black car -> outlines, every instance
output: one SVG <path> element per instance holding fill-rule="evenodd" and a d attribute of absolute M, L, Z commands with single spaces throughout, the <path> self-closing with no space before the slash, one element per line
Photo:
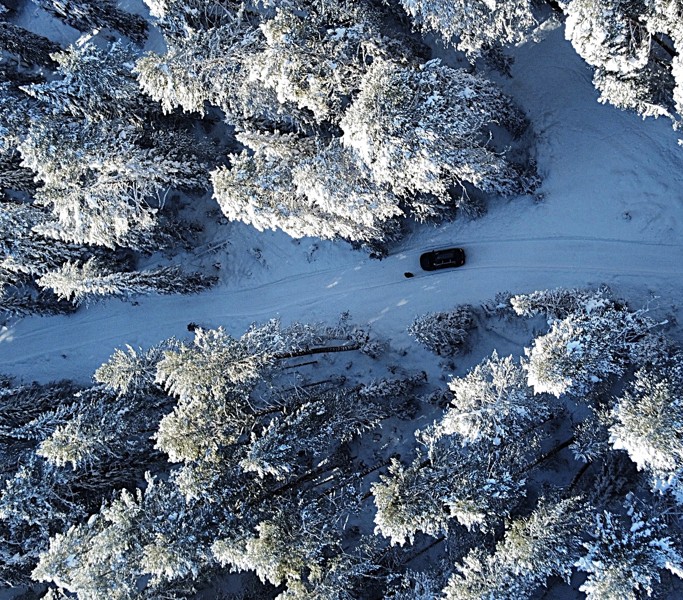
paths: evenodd
<path fill-rule="evenodd" d="M 449 249 L 435 250 L 425 253 L 420 256 L 420 265 L 423 270 L 427 271 L 431 271 L 444 268 L 450 268 L 459 267 L 465 264 L 465 251 L 461 248 L 447 248 Z"/>

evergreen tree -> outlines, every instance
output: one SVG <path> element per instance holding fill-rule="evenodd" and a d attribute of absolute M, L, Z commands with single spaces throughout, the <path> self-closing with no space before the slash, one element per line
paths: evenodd
<path fill-rule="evenodd" d="M 131 70 L 136 53 L 119 43 L 114 43 L 106 49 L 100 49 L 92 43 L 84 43 L 53 54 L 53 59 L 57 64 L 57 73 L 60 77 L 47 82 L 29 85 L 22 88 L 29 96 L 37 99 L 47 110 L 55 115 L 65 115 L 95 121 L 122 119 L 138 123 L 150 109 L 149 104 L 141 94 L 136 80 Z"/>
<path fill-rule="evenodd" d="M 36 282 L 42 287 L 52 289 L 58 297 L 71 301 L 76 305 L 90 301 L 94 298 L 112 295 L 126 297 L 137 294 L 158 293 L 162 294 L 177 293 L 191 293 L 199 291 L 209 286 L 211 281 L 199 275 L 185 275 L 176 267 L 165 267 L 153 270 L 134 272 L 111 272 L 98 263 L 93 258 L 82 264 L 67 262 L 57 270 L 42 275 Z"/>
<path fill-rule="evenodd" d="M 160 103 L 163 111 L 169 113 L 179 106 L 186 112 L 196 112 L 204 116 L 207 103 L 219 107 L 232 117 L 241 119 L 245 112 L 247 117 L 260 113 L 259 106 L 268 98 L 249 97 L 249 92 L 256 92 L 242 65 L 246 55 L 251 52 L 258 52 L 262 47 L 259 31 L 247 22 L 236 16 L 217 27 L 206 29 L 187 29 L 182 36 L 166 37 L 167 47 L 165 54 L 148 53 L 137 61 L 134 70 L 143 91 Z"/>
<path fill-rule="evenodd" d="M 476 526 L 485 529 L 494 521 L 509 515 L 515 505 L 524 494 L 524 479 L 518 475 L 526 461 L 514 444 L 496 448 L 486 444 L 471 444 L 465 448 L 455 435 L 433 442 L 427 455 L 419 454 L 408 467 L 393 458 L 387 475 L 380 475 L 380 480 L 371 486 L 377 508 L 375 531 L 390 539 L 392 544 L 412 543 L 418 530 L 435 537 L 448 530 L 452 518 L 469 528 Z"/>
<path fill-rule="evenodd" d="M 560 320 L 553 321 L 549 333 L 536 338 L 531 349 L 524 349 L 529 359 L 524 366 L 527 372 L 529 384 L 536 393 L 546 392 L 558 397 L 565 393 L 584 394 L 597 383 L 611 376 L 623 374 L 631 361 L 638 362 L 650 353 L 650 330 L 656 325 L 641 311 L 631 312 L 628 308 L 605 296 L 605 291 L 598 291 L 584 302 L 579 309 Z M 643 348 L 648 348 L 648 352 L 642 352 Z"/>
<path fill-rule="evenodd" d="M 22 457 L 22 461 L 11 476 L 5 480 L 0 492 L 0 562 L 4 572 L 4 577 L 12 582 L 25 583 L 27 572 L 35 563 L 40 552 L 47 548 L 50 534 L 65 529 L 72 523 L 86 514 L 86 506 L 76 495 L 68 477 L 56 467 L 28 453 Z"/>
<path fill-rule="evenodd" d="M 493 47 L 518 43 L 524 40 L 529 31 L 536 23 L 533 13 L 533 6 L 531 0 L 516 0 L 501 2 L 482 0 L 469 1 L 457 0 L 401 0 L 401 5 L 419 28 L 425 31 L 435 31 L 448 43 L 454 43 L 456 48 L 465 52 L 472 58 Z"/>
<path fill-rule="evenodd" d="M 522 115 L 495 86 L 481 77 L 447 67 L 435 59 L 419 67 L 403 66 L 380 59 L 374 61 L 361 83 L 360 90 L 352 105 L 347 109 L 340 124 L 344 132 L 343 141 L 370 169 L 376 183 L 388 186 L 397 195 L 408 201 L 417 194 L 432 195 L 436 204 L 449 202 L 449 189 L 469 184 L 487 193 L 517 194 L 529 189 L 532 182 L 519 174 L 504 157 L 488 148 L 488 126 L 495 122 L 517 131 L 524 128 Z"/>
<path fill-rule="evenodd" d="M 349 102 L 371 60 L 387 54 L 382 46 L 382 37 L 359 6 L 353 9 L 340 2 L 336 10 L 324 12 L 308 2 L 303 6 L 284 2 L 277 8 L 275 15 L 260 25 L 265 42 L 265 51 L 251 54 L 245 63 L 252 79 L 260 80 L 264 87 L 275 89 L 279 103 L 290 103 L 312 114 L 314 122 L 338 122 L 343 109 Z"/>
<path fill-rule="evenodd" d="M 546 395 L 537 396 L 527 385 L 525 374 L 521 367 L 514 362 L 512 356 L 500 359 L 495 351 L 491 357 L 478 365 L 465 376 L 451 379 L 448 386 L 453 394 L 451 406 L 436 426 L 436 431 L 441 435 L 458 434 L 469 443 L 485 441 L 494 445 L 499 445 L 524 436 L 533 428 L 550 417 L 552 405 Z"/>
<path fill-rule="evenodd" d="M 593 82 L 601 94 L 599 101 L 610 103 L 620 108 L 631 109 L 644 116 L 667 116 L 680 119 L 683 81 L 679 55 L 683 42 L 683 30 L 680 25 L 681 20 L 680 3 L 670 0 L 610 0 L 599 4 L 588 0 L 572 0 L 562 7 L 566 15 L 566 36 L 580 55 L 595 69 Z"/>
<path fill-rule="evenodd" d="M 126 350 L 116 349 L 108 361 L 101 365 L 96 371 L 93 377 L 96 382 L 103 384 L 108 388 L 122 395 L 146 391 L 154 386 L 157 363 L 163 358 L 164 344 L 159 344 L 145 351 L 137 350 L 126 344 Z"/>
<path fill-rule="evenodd" d="M 223 167 L 213 172 L 214 195 L 225 215 L 231 220 L 240 220 L 254 226 L 259 230 L 280 228 L 293 237 L 316 236 L 324 239 L 341 238 L 357 242 L 379 245 L 396 236 L 397 228 L 396 217 L 403 214 L 397 198 L 382 186 L 374 184 L 366 167 L 356 162 L 352 155 L 335 140 L 329 143 L 309 138 L 299 138 L 292 134 L 240 134 L 237 139 L 254 149 L 254 155 L 246 152 L 231 157 L 232 166 L 228 168 Z"/>
<path fill-rule="evenodd" d="M 145 133 L 133 126 L 114 121 L 91 124 L 56 118 L 42 119 L 35 123 L 19 146 L 24 165 L 35 171 L 43 186 L 36 195 L 37 202 L 50 208 L 59 223 L 42 226 L 36 230 L 51 237 L 112 248 L 121 245 L 141 248 L 150 243 L 149 238 L 155 223 L 156 205 L 161 206 L 170 188 L 200 189 L 206 185 L 202 164 L 195 157 L 193 152 L 185 153 L 191 141 L 181 134 L 161 131 Z"/>
<path fill-rule="evenodd" d="M 58 267 L 68 260 L 77 260 L 83 256 L 83 250 L 71 244 L 45 238 L 35 233 L 33 228 L 47 222 L 46 214 L 29 204 L 1 203 L 0 208 L 0 267 L 16 274 L 26 274 L 38 276 Z"/>
<path fill-rule="evenodd" d="M 567 581 L 571 575 L 573 563 L 578 557 L 586 508 L 578 498 L 570 498 L 556 503 L 543 500 L 530 516 L 512 521 L 492 556 L 477 548 L 470 551 L 449 581 L 444 591 L 444 597 L 448 600 L 463 600 L 486 599 L 515 600 L 529 597 L 552 576 L 561 576 Z"/>
<path fill-rule="evenodd" d="M 656 515 L 648 516 L 634 506 L 634 501 L 631 497 L 626 504 L 628 516 L 622 516 L 605 511 L 596 515 L 590 540 L 584 544 L 588 553 L 577 562 L 578 569 L 588 573 L 588 579 L 579 589 L 585 593 L 588 600 L 635 600 L 645 594 L 651 596 L 654 584 L 659 583 L 661 570 L 666 569 L 683 579 L 683 556 L 667 533 L 665 521 Z"/>
<path fill-rule="evenodd" d="M 678 354 L 667 369 L 646 369 L 638 371 L 634 382 L 618 400 L 611 413 L 610 442 L 614 448 L 626 450 L 639 469 L 648 471 L 651 475 L 653 488 L 661 492 L 669 491 L 679 503 L 683 503 L 683 365 Z"/>
<path fill-rule="evenodd" d="M 262 478 L 269 475 L 279 480 L 286 480 L 299 475 L 301 458 L 306 457 L 309 461 L 318 456 L 331 456 L 335 448 L 368 430 L 375 428 L 382 419 L 390 416 L 389 406 L 383 407 L 368 394 L 359 394 L 349 390 L 342 389 L 320 395 L 303 404 L 290 414 L 274 417 L 258 436 L 252 433 L 252 440 L 240 464 L 244 471 L 257 473 Z"/>
<path fill-rule="evenodd" d="M 275 585 L 304 579 L 311 582 L 321 579 L 324 575 L 325 564 L 330 557 L 341 552 L 341 541 L 338 528 L 338 512 L 333 504 L 324 500 L 317 502 L 278 506 L 272 515 L 258 524 L 254 533 L 237 540 L 217 540 L 212 547 L 213 554 L 222 565 L 230 565 L 239 570 L 254 570 L 262 581 L 267 581 Z"/>
<path fill-rule="evenodd" d="M 416 318 L 408 329 L 408 333 L 429 350 L 440 356 L 456 356 L 466 349 L 469 332 L 476 327 L 472 307 L 468 305 L 463 305 L 447 312 L 429 313 Z"/>
<path fill-rule="evenodd" d="M 202 512 L 187 505 L 185 500 L 172 485 L 156 481 L 148 476 L 145 490 L 133 493 L 123 490 L 86 522 L 72 526 L 63 533 L 57 533 L 50 541 L 49 548 L 41 554 L 39 562 L 32 574 L 33 580 L 53 583 L 64 591 L 95 600 L 129 599 L 135 597 L 160 597 L 166 585 L 176 581 L 195 576 L 208 554 L 208 546 L 197 537 L 202 531 Z"/>

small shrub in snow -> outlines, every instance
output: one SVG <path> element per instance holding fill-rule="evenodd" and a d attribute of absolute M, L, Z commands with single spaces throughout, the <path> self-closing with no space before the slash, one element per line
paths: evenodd
<path fill-rule="evenodd" d="M 471 305 L 462 305 L 448 312 L 429 313 L 415 319 L 409 328 L 408 333 L 429 350 L 440 356 L 456 356 L 465 350 L 469 332 L 476 327 L 473 311 Z"/>

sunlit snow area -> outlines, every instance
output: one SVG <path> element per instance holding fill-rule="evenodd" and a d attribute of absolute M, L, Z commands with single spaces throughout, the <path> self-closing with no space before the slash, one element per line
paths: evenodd
<path fill-rule="evenodd" d="M 474 193 L 487 208 L 478 216 L 459 209 L 440 222 L 405 221 L 401 238 L 389 241 L 381 258 L 344 240 L 297 237 L 228 219 L 212 193 L 169 192 L 169 203 L 194 226 L 192 235 L 169 250 L 136 253 L 137 270 L 173 266 L 217 280 L 199 293 L 136 294 L 91 299 L 69 314 L 35 315 L 0 313 L 0 374 L 9 378 L 0 394 L 0 434 L 6 484 L 0 499 L 2 580 L 7 598 L 193 598 L 366 599 L 507 598 L 562 599 L 683 598 L 683 433 L 683 332 L 683 149 L 670 119 L 646 117 L 599 101 L 591 68 L 566 38 L 563 19 L 556 15 L 543 22 L 526 41 L 512 40 L 503 52 L 514 59 L 508 76 L 479 59 L 476 70 L 500 87 L 521 109 L 531 124 L 523 139 L 542 182 L 527 194 Z M 430 313 L 448 313 L 465 304 L 473 312 L 462 341 L 438 355 L 416 339 L 414 321 Z M 82 34 L 28 1 L 13 16 L 14 23 L 66 46 Z M 9 403 L 22 385 L 71 380 L 75 389 L 48 401 L 27 423 Z M 422 252 L 446 247 L 463 247 L 467 260 L 463 267 L 426 272 L 419 265 Z M 445 66 L 470 68 L 463 55 L 429 31 L 422 39 Z M 98 371 L 118 349 L 140 358 L 128 379 Z M 143 50 L 163 53 L 166 47 L 159 29 L 152 26 Z M 65 450 L 68 428 L 78 421 L 78 433 L 84 449 Z M 121 2 L 119 7 L 154 21 L 143 3 Z M 96 500 L 89 503 L 59 495 L 70 485 Z M 17 491 L 22 484 L 53 486 L 54 495 Z M 231 127 L 212 120 L 206 136 L 232 135 Z M 157 13 L 183 2 L 147 2 Z M 537 300 L 533 291 L 570 289 Z M 127 425 L 137 411 L 150 421 Z M 279 318 L 278 331 L 257 328 Z M 35 398 L 52 395 L 36 385 Z"/>

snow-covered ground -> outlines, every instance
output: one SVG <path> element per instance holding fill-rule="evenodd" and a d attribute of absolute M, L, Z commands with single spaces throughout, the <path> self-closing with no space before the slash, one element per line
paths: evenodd
<path fill-rule="evenodd" d="M 658 317 L 681 318 L 678 301 L 683 291 L 683 153 L 668 122 L 648 120 L 597 103 L 589 68 L 576 54 L 558 27 L 543 42 L 517 48 L 512 78 L 499 81 L 527 112 L 537 134 L 537 163 L 545 182 L 539 190 L 542 200 L 527 197 L 491 201 L 488 214 L 477 220 L 460 219 L 438 227 L 418 226 L 381 262 L 342 244 L 307 239 L 296 241 L 278 232 L 259 233 L 241 224 L 213 225 L 204 253 L 183 266 L 191 270 L 199 261 L 220 263 L 221 283 L 200 295 L 144 297 L 132 301 L 107 300 L 66 316 L 25 318 L 8 322 L 0 333 L 1 371 L 28 380 L 46 381 L 66 377 L 85 383 L 116 346 L 147 346 L 168 337 L 188 335 L 186 327 L 189 321 L 212 327 L 222 325 L 232 333 L 241 334 L 249 323 L 280 315 L 283 321 L 332 321 L 348 309 L 355 323 L 371 325 L 374 332 L 397 348 L 410 343 L 405 330 L 416 315 L 465 303 L 480 304 L 502 291 L 521 292 L 560 286 L 596 286 L 604 282 L 636 306 L 650 302 Z M 418 255 L 427 248 L 455 245 L 464 246 L 469 260 L 463 268 L 430 274 L 419 272 Z M 404 279 L 404 270 L 418 274 L 414 279 Z"/>

